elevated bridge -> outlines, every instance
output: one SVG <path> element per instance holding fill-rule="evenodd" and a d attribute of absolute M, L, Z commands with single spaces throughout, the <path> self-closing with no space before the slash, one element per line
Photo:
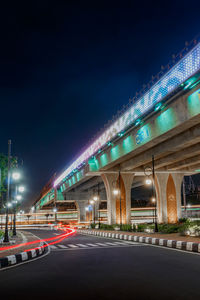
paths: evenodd
<path fill-rule="evenodd" d="M 85 222 L 87 218 L 86 208 L 91 197 L 96 193 L 102 201 L 107 201 L 107 216 L 109 224 L 120 223 L 130 223 L 131 217 L 131 190 L 134 185 L 143 182 L 145 177 L 152 177 L 152 157 L 154 157 L 156 204 L 159 222 L 175 223 L 181 216 L 181 187 L 183 176 L 200 173 L 200 43 L 195 40 L 189 52 L 180 54 L 180 59 L 145 92 L 131 103 L 129 107 L 111 124 L 94 141 L 73 163 L 56 178 L 48 192 L 35 204 L 39 208 L 54 202 L 54 206 L 59 201 L 76 203 L 79 214 L 79 222 Z"/>

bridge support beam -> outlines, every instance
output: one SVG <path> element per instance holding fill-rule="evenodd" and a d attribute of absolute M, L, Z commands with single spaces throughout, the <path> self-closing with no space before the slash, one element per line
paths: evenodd
<path fill-rule="evenodd" d="M 130 173 L 126 174 L 121 173 L 120 175 L 117 173 L 103 173 L 101 176 L 104 182 L 106 190 L 107 198 L 107 210 L 108 224 L 129 224 L 131 221 L 131 188 L 134 175 Z M 113 191 L 116 187 L 120 190 L 118 195 L 114 195 Z"/>
<path fill-rule="evenodd" d="M 88 206 L 88 200 L 80 200 L 76 201 L 76 202 L 78 210 L 78 221 L 79 223 L 83 223 L 88 222 L 87 217 L 86 207 Z"/>
<path fill-rule="evenodd" d="M 168 173 L 168 174 L 164 173 L 166 174 L 156 174 L 156 186 L 157 200 L 157 204 L 158 222 L 161 223 L 176 223 L 181 216 L 181 186 L 183 178 L 183 174 L 178 174 L 174 173 L 172 174 Z"/>

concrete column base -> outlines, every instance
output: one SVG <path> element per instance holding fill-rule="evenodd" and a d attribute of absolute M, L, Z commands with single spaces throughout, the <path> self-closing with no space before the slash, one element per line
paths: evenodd
<path fill-rule="evenodd" d="M 181 186 L 183 178 L 183 174 L 167 173 L 169 174 L 156 174 L 156 183 L 157 205 L 157 210 L 158 222 L 161 223 L 174 223 L 178 222 L 178 219 L 181 218 Z"/>

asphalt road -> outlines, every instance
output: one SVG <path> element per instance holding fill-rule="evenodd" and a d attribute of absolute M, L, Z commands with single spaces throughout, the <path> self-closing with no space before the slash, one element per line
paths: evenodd
<path fill-rule="evenodd" d="M 199 255 L 136 243 L 127 243 L 121 240 L 121 244 L 116 244 L 117 240 L 75 234 L 77 235 L 67 238 L 60 243 L 52 247 L 50 254 L 35 261 L 0 272 L 0 292 L 1 298 L 10 299 L 85 299 L 112 299 L 116 300 L 123 299 L 200 299 L 200 257 Z M 51 236 L 56 235 L 57 231 L 32 230 L 33 233 L 43 238 L 47 238 Z"/>

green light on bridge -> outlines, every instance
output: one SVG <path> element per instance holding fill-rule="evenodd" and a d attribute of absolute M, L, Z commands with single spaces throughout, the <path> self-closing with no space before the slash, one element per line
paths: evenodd
<path fill-rule="evenodd" d="M 159 135 L 169 130 L 174 127 L 174 126 L 176 122 L 175 114 L 172 108 L 170 108 L 168 109 L 162 113 L 161 114 L 161 115 L 156 118 L 157 127 Z"/>
<path fill-rule="evenodd" d="M 157 111 L 163 108 L 162 105 L 162 103 L 158 103 L 158 105 L 157 103 L 154 109 L 154 111 Z"/>
<path fill-rule="evenodd" d="M 120 137 L 124 136 L 125 132 L 126 131 L 121 131 L 123 132 L 118 133 L 119 138 Z"/>
<path fill-rule="evenodd" d="M 120 156 L 119 145 L 118 145 L 114 147 L 113 147 L 110 152 L 111 154 L 112 161 L 113 160 L 115 160 L 119 158 Z"/>
<path fill-rule="evenodd" d="M 105 153 L 101 155 L 100 159 L 101 165 L 102 167 L 108 164 L 108 158 L 106 153 Z"/>
<path fill-rule="evenodd" d="M 134 143 L 133 138 L 131 135 L 129 136 L 125 139 L 124 138 L 122 146 L 125 153 L 127 153 L 133 150 L 134 148 Z"/>

